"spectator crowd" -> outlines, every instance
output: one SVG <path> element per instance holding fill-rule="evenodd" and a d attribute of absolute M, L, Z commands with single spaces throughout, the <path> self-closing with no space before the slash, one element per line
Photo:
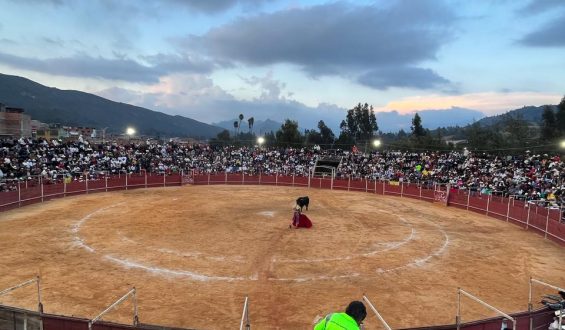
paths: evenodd
<path fill-rule="evenodd" d="M 202 173 L 217 173 L 221 172 L 272 175 L 276 173 L 283 175 L 307 176 L 318 160 L 327 158 L 342 159 L 336 169 L 336 178 L 359 178 L 433 184 L 451 184 L 453 188 L 474 191 L 484 194 L 497 194 L 530 200 L 543 201 L 551 205 L 561 205 L 565 198 L 565 165 L 558 155 L 534 154 L 529 152 L 516 156 L 458 151 L 427 152 L 373 150 L 367 153 L 344 150 L 324 150 L 317 146 L 296 148 L 273 148 L 218 146 L 169 142 L 124 143 L 110 142 L 99 144 L 90 143 L 80 138 L 76 141 L 46 140 L 21 139 L 17 140 L 0 140 L 0 191 L 13 190 L 19 181 L 41 178 L 45 183 L 66 180 L 83 180 L 87 175 L 93 179 L 103 175 L 146 172 L 159 173 L 197 172 Z"/>

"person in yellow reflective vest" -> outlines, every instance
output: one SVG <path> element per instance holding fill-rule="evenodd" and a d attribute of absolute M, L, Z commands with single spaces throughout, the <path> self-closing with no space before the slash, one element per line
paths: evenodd
<path fill-rule="evenodd" d="M 352 301 L 347 307 L 344 313 L 333 313 L 329 314 L 319 322 L 315 325 L 314 330 L 357 330 L 361 329 L 362 324 L 367 314 L 366 309 L 363 303 L 359 301 Z"/>

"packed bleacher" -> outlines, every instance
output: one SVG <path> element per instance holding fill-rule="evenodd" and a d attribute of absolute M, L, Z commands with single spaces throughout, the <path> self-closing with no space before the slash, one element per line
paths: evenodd
<path fill-rule="evenodd" d="M 565 165 L 559 156 L 554 155 L 526 153 L 512 156 L 503 156 L 491 154 L 455 151 L 445 152 L 409 152 L 376 150 L 366 153 L 347 150 L 324 150 L 317 146 L 296 148 L 271 148 L 195 145 L 172 142 L 152 142 L 119 144 L 115 142 L 96 144 L 80 139 L 75 141 L 47 140 L 18 139 L 0 141 L 0 191 L 15 189 L 17 182 L 41 177 L 45 183 L 60 181 L 64 179 L 73 180 L 95 179 L 100 176 L 142 172 L 167 174 L 180 172 L 219 173 L 272 174 L 307 176 L 318 159 L 326 157 L 341 158 L 341 162 L 336 169 L 336 178 L 364 178 L 372 180 L 388 180 L 414 183 L 449 184 L 454 188 L 468 190 L 484 194 L 496 194 L 529 200 L 542 201 L 553 207 L 563 204 L 565 197 Z"/>

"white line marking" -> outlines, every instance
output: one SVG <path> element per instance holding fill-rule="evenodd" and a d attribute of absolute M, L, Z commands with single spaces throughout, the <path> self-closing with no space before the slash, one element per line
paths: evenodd
<path fill-rule="evenodd" d="M 172 276 L 181 277 L 188 277 L 194 280 L 199 281 L 231 281 L 254 280 L 258 280 L 258 273 L 252 276 L 246 277 L 236 277 L 218 276 L 214 276 L 206 275 L 190 271 L 182 270 L 173 270 L 166 268 L 157 267 L 140 263 L 126 259 L 117 258 L 109 255 L 105 255 L 104 258 L 113 262 L 121 265 L 126 268 L 135 268 L 144 270 L 155 274 Z"/>
<path fill-rule="evenodd" d="M 86 250 L 92 253 L 96 250 L 90 246 L 80 237 L 78 235 L 82 225 L 94 215 L 98 213 L 102 212 L 119 205 L 123 204 L 124 202 L 114 204 L 97 210 L 90 213 L 85 216 L 75 223 L 71 228 L 71 232 L 74 233 L 73 238 L 73 245 L 77 246 Z"/>
<path fill-rule="evenodd" d="M 300 282 L 304 282 L 316 280 L 335 280 L 339 279 L 355 277 L 359 277 L 361 274 L 357 273 L 353 273 L 351 274 L 342 275 L 334 276 L 325 276 L 325 275 L 309 277 L 285 278 L 269 278 L 270 281 L 285 281 Z"/>
<path fill-rule="evenodd" d="M 324 262 L 331 261 L 350 260 L 355 258 L 370 257 L 380 253 L 400 248 L 402 246 L 413 240 L 416 232 L 412 224 L 407 221 L 402 216 L 396 215 L 403 224 L 409 226 L 411 232 L 409 236 L 398 242 L 394 242 L 380 243 L 382 245 L 386 245 L 385 249 L 378 249 L 365 253 L 350 256 L 340 257 L 327 258 L 305 259 L 299 259 L 273 258 L 271 262 L 286 263 L 303 263 Z M 382 212 L 385 213 L 391 213 L 389 212 Z M 380 213 L 383 210 L 379 210 Z"/>

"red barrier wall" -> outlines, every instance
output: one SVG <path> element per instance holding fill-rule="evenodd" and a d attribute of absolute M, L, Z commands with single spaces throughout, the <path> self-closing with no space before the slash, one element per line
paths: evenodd
<path fill-rule="evenodd" d="M 108 177 L 85 181 L 74 181 L 67 184 L 61 183 L 50 184 L 30 185 L 26 187 L 21 183 L 19 191 L 0 192 L 0 212 L 14 208 L 46 201 L 57 198 L 82 194 L 118 190 L 155 187 L 177 186 L 182 184 L 182 178 L 180 174 L 167 175 L 169 176 L 157 175 L 139 175 L 119 176 Z M 222 173 L 222 184 L 226 181 Z"/>

